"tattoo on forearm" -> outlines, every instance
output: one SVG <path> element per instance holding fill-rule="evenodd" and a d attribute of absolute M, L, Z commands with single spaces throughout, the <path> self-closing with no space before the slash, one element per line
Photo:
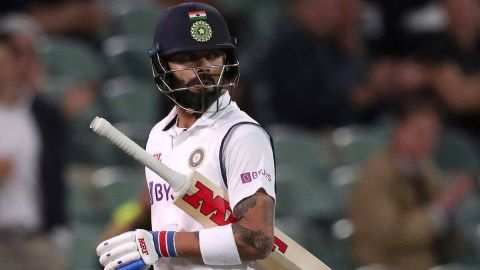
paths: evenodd
<path fill-rule="evenodd" d="M 266 237 L 262 231 L 254 231 L 247 229 L 239 224 L 237 223 L 233 223 L 232 226 L 233 231 L 236 236 L 238 236 L 234 238 L 240 239 L 242 242 L 256 250 L 264 250 L 270 246 L 271 246 L 270 240 L 267 236 Z"/>
<path fill-rule="evenodd" d="M 243 220 L 247 220 L 252 217 L 256 216 L 260 222 L 267 224 L 273 221 L 273 212 L 268 205 L 257 200 L 259 197 L 255 194 L 238 203 L 235 207 L 233 211 L 238 220 L 239 221 Z M 271 238 L 266 235 L 264 231 L 260 230 L 254 230 L 244 227 L 240 222 L 232 223 L 232 228 L 236 239 L 240 241 L 247 246 L 252 248 L 258 251 L 268 250 L 272 245 Z M 260 208 L 251 213 L 249 213 L 254 207 Z"/>
<path fill-rule="evenodd" d="M 234 209 L 233 212 L 236 217 L 240 219 L 241 218 L 248 212 L 248 210 L 256 206 L 257 200 L 257 196 L 255 195 L 249 196 L 251 197 L 246 198 L 237 204 Z"/>

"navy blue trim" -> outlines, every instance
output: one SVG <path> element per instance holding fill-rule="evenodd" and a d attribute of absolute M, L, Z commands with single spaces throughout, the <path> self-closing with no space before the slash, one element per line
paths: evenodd
<path fill-rule="evenodd" d="M 148 53 L 150 57 L 151 57 L 160 51 L 160 47 L 159 43 L 156 43 L 153 47 L 148 50 Z"/>
<path fill-rule="evenodd" d="M 174 117 L 165 127 L 162 131 L 166 131 L 170 129 L 176 122 L 178 115 Z"/>
<path fill-rule="evenodd" d="M 170 257 L 176 257 L 178 256 L 176 252 L 174 239 L 175 237 L 175 231 L 167 231 L 166 236 L 167 246 L 168 252 Z"/>
<path fill-rule="evenodd" d="M 152 233 L 153 237 L 155 250 L 157 253 L 160 258 L 162 256 L 159 249 L 159 233 L 161 232 L 157 231 L 153 231 Z"/>
<path fill-rule="evenodd" d="M 273 140 L 271 135 L 262 127 L 258 124 L 253 122 L 244 121 L 235 124 L 229 128 L 223 138 L 220 146 L 219 155 L 220 168 L 223 181 L 226 187 L 228 188 L 228 184 L 226 176 L 226 171 L 224 161 L 223 150 L 226 139 L 234 128 L 240 125 L 247 124 L 249 124 L 257 126 L 266 132 L 269 137 L 270 142 L 272 149 L 273 156 L 274 162 L 274 168 L 276 168 L 275 163 L 275 154 Z M 275 192 L 276 190 L 276 180 L 275 182 Z"/>

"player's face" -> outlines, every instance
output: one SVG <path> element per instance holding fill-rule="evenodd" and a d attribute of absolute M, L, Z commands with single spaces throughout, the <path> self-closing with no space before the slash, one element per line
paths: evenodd
<path fill-rule="evenodd" d="M 192 91 L 199 91 L 203 88 L 202 85 L 208 86 L 217 84 L 222 70 L 222 66 L 225 62 L 226 56 L 225 52 L 217 50 L 210 50 L 206 51 L 184 52 L 175 54 L 168 57 L 167 60 L 170 70 L 180 70 L 175 72 L 176 87 L 191 87 Z"/>

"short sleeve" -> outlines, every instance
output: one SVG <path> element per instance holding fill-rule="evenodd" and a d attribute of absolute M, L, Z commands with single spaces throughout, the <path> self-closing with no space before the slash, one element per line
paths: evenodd
<path fill-rule="evenodd" d="M 236 127 L 228 134 L 223 151 L 226 176 L 228 187 L 228 193 L 230 200 L 230 204 L 233 209 L 238 202 L 247 197 L 252 195 L 262 187 L 268 195 L 275 199 L 275 173 L 273 149 L 268 134 L 261 127 L 251 124 L 243 124 Z"/>

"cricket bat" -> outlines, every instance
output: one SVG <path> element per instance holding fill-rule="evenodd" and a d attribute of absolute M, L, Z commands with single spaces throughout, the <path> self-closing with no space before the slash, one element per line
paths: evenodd
<path fill-rule="evenodd" d="M 103 118 L 95 117 L 89 127 L 96 133 L 111 140 L 114 144 L 145 166 L 160 176 L 171 185 L 175 197 L 174 203 L 184 211 L 206 227 L 210 227 L 226 225 L 236 221 L 236 219 L 229 205 L 227 193 L 214 183 L 206 178 L 197 171 L 193 171 L 190 175 L 181 174 L 168 167 L 156 159 Z M 309 252 L 277 228 L 274 228 L 274 245 L 272 248 L 272 253 L 266 258 L 257 262 L 263 269 L 270 270 L 324 270 L 331 269 Z"/>

